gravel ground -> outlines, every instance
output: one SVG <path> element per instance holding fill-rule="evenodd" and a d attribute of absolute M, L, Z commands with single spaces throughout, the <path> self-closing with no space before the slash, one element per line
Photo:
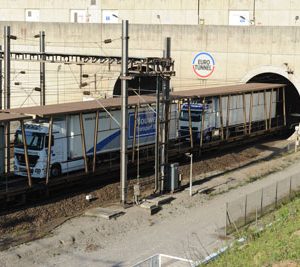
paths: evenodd
<path fill-rule="evenodd" d="M 92 202 L 86 202 L 85 197 L 87 192 L 41 205 L 25 208 L 22 210 L 0 216 L 0 232 L 2 248 L 6 248 L 10 244 L 16 244 L 21 241 L 26 241 L 40 237 L 50 232 L 53 236 L 55 231 L 51 232 L 55 227 L 68 220 L 67 224 L 76 229 L 76 220 L 81 220 L 82 224 L 98 221 L 94 218 L 79 217 L 69 220 L 69 219 L 80 215 L 88 208 L 99 206 L 108 206 L 114 203 L 118 203 L 119 195 L 119 184 L 115 183 L 90 192 L 97 199 Z M 234 187 L 244 182 L 252 175 L 266 174 L 274 171 L 274 164 L 264 160 L 277 155 L 286 144 L 284 141 L 270 141 L 261 145 L 246 148 L 234 153 L 234 152 L 217 157 L 208 158 L 194 164 L 193 172 L 198 181 L 205 179 L 206 183 L 201 186 L 218 186 L 218 191 L 228 190 L 229 187 Z M 123 217 L 119 220 L 125 220 L 121 228 L 119 224 L 112 224 L 108 222 L 101 223 L 102 227 L 94 229 L 101 237 L 103 244 L 94 241 L 92 236 L 86 241 L 84 251 L 87 253 L 101 249 L 115 235 L 121 235 L 132 229 L 139 228 L 140 225 L 146 225 L 150 226 L 162 219 L 160 214 L 156 217 L 141 216 L 139 209 L 129 209 Z M 164 215 L 165 217 L 174 214 L 184 214 L 187 208 L 192 207 L 206 200 L 205 196 L 199 195 L 191 201 L 183 199 L 168 215 Z M 81 237 L 70 234 L 64 239 L 56 240 L 54 246 L 58 249 L 56 253 L 60 254 L 61 248 L 66 244 L 78 244 Z M 296 160 L 296 156 L 285 161 L 277 158 L 276 169 L 280 168 L 284 168 Z M 186 185 L 189 171 L 189 165 L 184 165 L 180 167 L 184 179 L 182 183 Z M 229 184 L 227 182 L 231 174 L 229 170 L 238 168 L 239 175 L 235 175 L 235 179 Z M 151 187 L 144 187 L 144 194 L 148 195 L 151 191 Z M 249 165 L 252 162 L 261 162 L 253 166 L 245 167 L 241 170 L 240 167 Z M 39 240 L 29 244 L 38 246 Z M 213 179 L 209 182 L 210 178 L 217 176 L 217 179 Z M 4 263 L 8 266 L 14 266 L 7 262 Z M 27 256 L 31 259 L 32 264 L 32 255 Z M 83 238 L 85 233 L 81 233 Z M 35 258 L 34 262 L 38 263 Z M 131 212 L 130 219 L 128 217 Z"/>
<path fill-rule="evenodd" d="M 88 208 L 99 206 L 106 206 L 113 203 L 118 203 L 119 199 L 119 183 L 114 183 L 92 191 L 81 193 L 62 199 L 53 200 L 49 203 L 46 202 L 35 206 L 29 207 L 4 215 L 0 215 L 0 234 L 4 240 L 6 237 L 5 248 L 9 242 L 16 241 L 21 238 L 27 240 L 43 234 L 53 227 L 70 218 L 81 214 Z M 197 162 L 193 164 L 193 175 L 209 174 L 213 171 L 221 172 L 250 161 L 259 156 L 263 152 L 259 149 L 249 147 L 239 152 L 231 153 Z M 180 166 L 180 171 L 183 176 L 183 184 L 187 183 L 189 175 L 189 164 Z M 144 195 L 150 194 L 152 185 L 142 187 Z M 95 197 L 95 201 L 88 202 L 84 199 L 87 194 L 91 194 Z M 134 179 L 131 184 L 135 183 Z"/>

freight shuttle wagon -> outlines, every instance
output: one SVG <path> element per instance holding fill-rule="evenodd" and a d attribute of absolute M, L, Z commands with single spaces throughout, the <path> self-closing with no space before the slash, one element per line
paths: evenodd
<path fill-rule="evenodd" d="M 246 123 L 249 124 L 250 118 L 254 129 L 257 123 L 266 121 L 266 112 L 269 120 L 271 113 L 271 119 L 276 118 L 276 104 L 279 98 L 278 91 L 272 93 L 271 108 L 270 110 L 270 103 L 271 93 L 266 91 L 266 96 L 264 96 L 264 92 L 257 92 L 253 93 L 252 114 L 251 116 L 249 115 L 250 111 L 250 103 L 251 93 L 245 94 L 246 111 L 244 114 L 243 95 L 233 95 L 230 97 L 229 108 L 229 117 L 227 121 L 228 96 L 218 97 L 211 97 L 206 100 L 206 105 L 198 102 L 191 102 L 190 106 L 191 120 L 191 124 L 193 135 L 193 140 L 196 141 L 200 140 L 201 129 L 203 132 L 204 141 L 209 141 L 213 138 L 220 138 L 221 119 L 220 118 L 222 113 L 223 123 L 223 127 L 229 127 L 229 135 L 240 126 L 244 125 L 246 114 Z M 189 139 L 189 107 L 188 103 L 184 103 L 181 109 L 179 121 L 179 135 L 185 139 Z M 202 130 L 202 122 L 203 120 L 204 126 Z M 202 120 L 203 113 L 204 109 L 204 117 Z M 264 99 L 266 99 L 266 108 L 265 103 Z M 222 102 L 220 106 L 220 98 Z M 221 105 L 222 110 L 219 109 Z"/>
<path fill-rule="evenodd" d="M 83 157 L 79 115 L 67 115 L 54 118 L 53 125 L 53 134 L 51 152 L 51 170 L 50 174 L 53 176 L 59 176 L 60 174 L 84 169 L 84 162 Z M 29 161 L 32 177 L 37 178 L 45 178 L 46 173 L 48 142 L 49 123 L 44 121 L 32 121 L 25 124 L 25 131 L 28 148 Z M 120 110 L 114 110 L 109 113 L 104 111 L 99 113 L 99 122 L 97 151 L 97 155 L 120 150 L 120 128 L 121 114 Z M 141 146 L 149 144 L 154 144 L 155 140 L 156 126 L 156 115 L 154 110 L 148 107 L 140 107 L 136 122 L 136 142 Z M 18 129 L 15 136 L 14 167 L 14 171 L 16 175 L 27 176 L 22 136 L 20 128 Z M 93 157 L 94 146 L 95 113 L 83 114 L 86 149 L 87 156 Z M 128 126 L 128 149 L 133 146 L 134 133 L 135 109 L 129 109 Z M 176 139 L 176 105 L 172 105 L 170 124 L 169 139 Z"/>

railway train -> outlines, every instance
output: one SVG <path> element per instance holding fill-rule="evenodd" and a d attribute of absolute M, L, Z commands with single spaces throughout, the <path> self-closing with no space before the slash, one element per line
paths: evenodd
<path fill-rule="evenodd" d="M 218 97 L 212 97 L 207 100 L 205 104 L 199 103 L 201 102 L 190 103 L 191 125 L 194 141 L 199 141 L 202 129 L 203 133 L 203 138 L 205 142 L 220 138 L 221 133 L 220 128 L 222 127 L 221 122 L 222 120 L 224 125 L 228 130 L 228 135 L 231 132 L 236 132 L 239 127 L 243 128 L 244 123 L 249 124 L 250 120 L 254 128 L 256 124 L 265 121 L 265 114 L 267 109 L 269 118 L 274 119 L 276 116 L 276 104 L 279 98 L 278 93 L 272 93 L 271 108 L 270 107 L 270 102 L 271 92 L 266 92 L 264 97 L 264 92 L 258 92 L 253 94 L 253 108 L 251 118 L 249 115 L 250 109 L 251 93 L 245 94 L 245 99 L 243 99 L 243 95 L 239 95 L 231 96 L 229 106 L 230 111 L 228 121 L 227 118 L 228 96 Z M 189 115 L 189 103 L 183 103 L 181 107 L 181 111 L 179 119 L 180 122 L 179 135 L 184 137 L 189 138 L 189 126 L 190 122 Z M 264 102 L 266 98 L 266 107 Z M 245 111 L 244 108 L 244 100 L 245 102 Z"/>
<path fill-rule="evenodd" d="M 65 115 L 55 118 L 53 122 L 53 134 L 51 148 L 51 176 L 58 176 L 62 174 L 79 170 L 84 169 L 84 165 L 79 115 Z M 33 178 L 45 178 L 48 152 L 48 142 L 49 122 L 41 120 L 34 120 L 24 124 L 31 172 Z M 135 128 L 135 109 L 128 109 L 128 148 L 132 148 L 134 136 L 141 147 L 155 142 L 156 120 L 156 114 L 154 109 L 144 107 L 139 109 Z M 105 111 L 99 113 L 99 117 L 98 142 L 96 148 L 97 154 L 106 154 L 110 152 L 118 151 L 120 147 L 120 123 L 121 117 L 120 110 L 115 110 L 108 113 Z M 20 127 L 15 133 L 14 152 L 14 174 L 22 176 L 27 176 L 22 135 Z M 88 114 L 83 114 L 85 137 L 86 151 L 87 157 L 92 157 L 94 149 L 94 137 L 96 113 L 90 113 Z M 175 123 L 176 105 L 172 105 L 171 112 L 170 128 L 169 135 L 170 140 L 176 139 Z M 134 135 L 134 129 L 136 129 L 136 138 Z"/>
<path fill-rule="evenodd" d="M 173 103 L 170 109 L 169 140 L 174 140 L 178 138 L 190 140 L 189 130 L 192 129 L 193 141 L 198 142 L 202 132 L 205 143 L 221 138 L 221 121 L 228 131 L 233 131 L 251 121 L 252 125 L 266 121 L 266 109 L 270 110 L 269 119 L 274 119 L 277 115 L 278 109 L 276 105 L 279 101 L 279 92 L 274 92 L 271 99 L 270 92 L 266 92 L 265 97 L 263 92 L 254 92 L 250 100 L 251 94 L 240 95 L 233 95 L 228 102 L 229 97 L 213 97 L 207 98 L 205 104 L 196 101 L 189 103 L 185 102 L 180 105 Z M 65 115 L 54 119 L 53 126 L 53 135 L 51 149 L 50 176 L 57 176 L 70 172 L 84 169 L 84 163 L 82 149 L 82 139 L 80 129 L 79 115 Z M 25 123 L 25 130 L 31 174 L 33 178 L 45 178 L 47 165 L 49 122 L 41 120 L 35 120 Z M 128 148 L 133 148 L 133 139 L 136 139 L 140 147 L 155 143 L 156 124 L 155 108 L 141 107 L 137 116 L 134 109 L 129 109 L 128 126 Z M 110 152 L 118 152 L 120 148 L 120 126 L 121 114 L 120 110 L 114 110 L 109 114 L 105 111 L 99 113 L 99 119 L 98 142 L 96 148 L 97 155 L 105 155 Z M 22 176 L 27 176 L 21 128 L 17 128 L 15 135 L 14 158 L 14 174 Z M 83 114 L 85 134 L 86 152 L 88 157 L 92 157 L 94 149 L 94 136 L 96 113 Z M 253 108 L 249 117 L 251 100 Z M 268 99 L 265 106 L 264 99 Z M 228 112 L 228 103 L 231 111 Z"/>

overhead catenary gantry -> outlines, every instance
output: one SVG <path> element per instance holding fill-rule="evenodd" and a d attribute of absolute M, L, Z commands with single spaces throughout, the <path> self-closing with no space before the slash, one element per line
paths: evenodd
<path fill-rule="evenodd" d="M 79 54 L 57 53 L 51 53 L 47 52 L 43 53 L 38 52 L 18 51 L 10 51 L 10 59 L 16 61 L 39 62 L 51 63 L 70 64 L 75 64 L 106 65 L 110 66 L 114 64 L 121 65 L 122 58 L 118 56 L 107 56 L 95 55 Z M 174 66 L 174 60 L 171 58 L 149 57 L 128 57 L 128 71 L 129 75 L 140 76 L 155 76 L 160 75 L 173 76 L 175 75 Z M 4 51 L 0 51 L 0 58 L 2 59 L 4 55 Z"/>

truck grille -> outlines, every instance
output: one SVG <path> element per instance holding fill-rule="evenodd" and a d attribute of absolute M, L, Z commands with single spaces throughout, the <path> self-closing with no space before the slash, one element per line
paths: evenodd
<path fill-rule="evenodd" d="M 34 167 L 36 164 L 39 158 L 39 156 L 37 155 L 28 155 L 29 161 L 29 163 L 30 167 Z M 23 154 L 17 153 L 15 154 L 17 159 L 17 160 L 19 164 L 25 166 L 26 164 L 25 159 L 25 155 Z"/>

